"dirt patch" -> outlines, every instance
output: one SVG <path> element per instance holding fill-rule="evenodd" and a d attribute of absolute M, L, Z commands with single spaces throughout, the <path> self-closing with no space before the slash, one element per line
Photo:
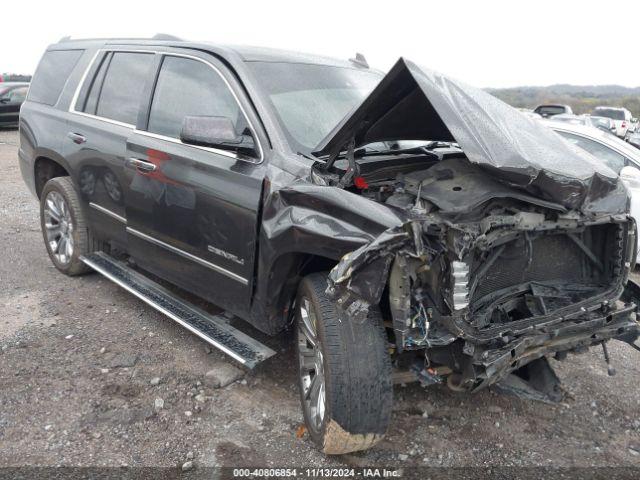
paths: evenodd
<path fill-rule="evenodd" d="M 55 316 L 44 316 L 41 307 L 41 296 L 36 292 L 31 294 L 21 293 L 17 293 L 7 296 L 0 296 L 0 303 L 3 307 L 3 314 L 0 321 L 0 338 L 7 338 L 16 334 L 19 330 L 28 325 L 33 326 L 50 326 L 56 323 Z"/>

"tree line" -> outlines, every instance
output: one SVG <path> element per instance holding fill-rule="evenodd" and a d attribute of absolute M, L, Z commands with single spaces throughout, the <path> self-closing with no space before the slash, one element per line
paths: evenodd
<path fill-rule="evenodd" d="M 599 86 L 554 85 L 546 87 L 518 87 L 502 89 L 487 89 L 490 93 L 509 104 L 518 108 L 533 108 L 538 105 L 546 103 L 556 103 L 570 105 L 575 114 L 591 113 L 596 106 L 604 106 L 623 107 L 630 110 L 635 118 L 640 116 L 640 87 L 632 88 L 617 85 Z"/>

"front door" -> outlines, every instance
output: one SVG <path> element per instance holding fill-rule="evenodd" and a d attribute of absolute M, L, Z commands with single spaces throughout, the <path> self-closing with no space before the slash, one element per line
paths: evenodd
<path fill-rule="evenodd" d="M 221 73 L 223 67 L 213 60 L 168 54 L 162 60 L 149 107 L 148 121 L 144 127 L 132 133 L 127 142 L 128 161 L 126 210 L 129 254 L 144 268 L 238 315 L 248 312 L 255 252 L 258 215 L 264 170 L 258 147 L 255 157 L 241 157 L 234 152 L 184 144 L 179 139 L 184 116 L 219 116 L 231 118 L 238 133 L 253 132 L 238 100 Z"/>

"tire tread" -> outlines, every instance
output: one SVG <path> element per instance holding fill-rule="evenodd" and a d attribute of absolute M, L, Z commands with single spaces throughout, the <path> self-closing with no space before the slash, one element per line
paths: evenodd
<path fill-rule="evenodd" d="M 305 277 L 300 291 L 307 291 L 322 321 L 318 328 L 322 328 L 321 340 L 324 345 L 324 356 L 326 365 L 327 393 L 329 420 L 335 421 L 341 428 L 325 428 L 322 448 L 325 453 L 345 453 L 369 448 L 382 439 L 390 421 L 392 406 L 391 362 L 387 350 L 387 339 L 380 312 L 377 307 L 370 307 L 368 318 L 361 324 L 343 318 L 334 301 L 325 293 L 327 286 L 327 274 L 317 273 Z"/>

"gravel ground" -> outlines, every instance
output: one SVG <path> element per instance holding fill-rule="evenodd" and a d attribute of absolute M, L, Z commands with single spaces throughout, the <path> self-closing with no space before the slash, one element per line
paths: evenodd
<path fill-rule="evenodd" d="M 568 395 L 563 404 L 549 405 L 503 396 L 489 390 L 473 395 L 454 393 L 438 386 L 425 390 L 416 385 L 396 388 L 392 425 L 385 440 L 368 452 L 327 458 L 316 451 L 307 436 L 296 434 L 302 422 L 293 366 L 295 362 L 290 334 L 275 339 L 260 338 L 280 353 L 249 374 L 238 370 L 221 353 L 209 352 L 200 340 L 97 274 L 72 279 L 57 273 L 46 255 L 38 224 L 38 205 L 22 182 L 17 161 L 17 131 L 0 131 L 0 238 L 3 246 L 0 267 L 0 453 L 0 466 L 180 466 L 192 457 L 195 469 L 207 466 L 376 466 L 399 467 L 422 466 L 545 466 L 549 467 L 640 466 L 640 354 L 625 344 L 613 341 L 610 350 L 618 375 L 608 378 L 600 348 L 554 365 Z M 225 387 L 218 387 L 222 376 L 238 380 Z"/>

